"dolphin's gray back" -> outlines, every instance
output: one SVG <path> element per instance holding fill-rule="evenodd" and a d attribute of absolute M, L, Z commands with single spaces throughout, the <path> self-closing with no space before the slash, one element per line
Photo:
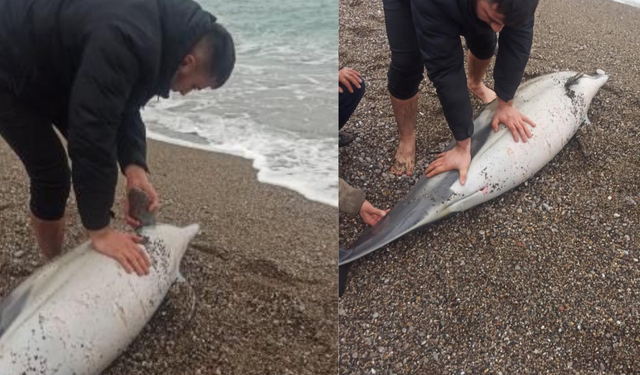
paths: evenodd
<path fill-rule="evenodd" d="M 384 246 L 406 234 L 421 227 L 425 228 L 434 222 L 420 224 L 427 214 L 442 206 L 451 198 L 453 193 L 451 187 L 459 178 L 459 171 L 448 171 L 432 178 L 422 176 L 405 197 L 396 204 L 383 219 L 374 226 L 369 228 L 354 244 L 350 249 L 340 249 L 339 256 L 339 264 L 345 264 L 368 254 Z M 474 120 L 474 134 L 472 135 L 471 150 L 472 160 L 487 141 L 492 130 L 491 124 L 492 116 L 498 104 L 494 101 L 481 110 Z M 455 141 L 451 141 L 444 150 L 449 150 L 455 147 Z"/>

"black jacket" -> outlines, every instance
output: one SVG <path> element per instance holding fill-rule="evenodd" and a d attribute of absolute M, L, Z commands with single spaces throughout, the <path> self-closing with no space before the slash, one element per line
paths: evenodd
<path fill-rule="evenodd" d="M 464 140 L 473 134 L 472 109 L 468 96 L 464 66 L 464 55 L 459 36 L 469 37 L 475 35 L 494 33 L 489 25 L 477 18 L 475 7 L 475 0 L 412 0 L 412 9 L 417 37 L 428 76 L 435 86 L 449 126 L 457 140 Z M 520 27 L 505 26 L 499 36 L 499 49 L 494 68 L 495 92 L 500 99 L 507 101 L 512 100 L 521 81 L 529 56 L 532 44 L 534 20 L 533 16 Z"/>
<path fill-rule="evenodd" d="M 110 221 L 109 212 L 113 203 L 119 163 L 121 168 L 135 164 L 147 169 L 145 128 L 140 115 L 140 107 L 156 94 L 168 98 L 171 81 L 182 59 L 215 22 L 215 18 L 191 0 L 0 0 L 0 79 L 0 83 L 14 92 L 20 101 L 51 119 L 67 136 L 69 153 L 72 164 L 72 177 L 80 215 L 85 228 L 94 230 L 104 228 Z"/>

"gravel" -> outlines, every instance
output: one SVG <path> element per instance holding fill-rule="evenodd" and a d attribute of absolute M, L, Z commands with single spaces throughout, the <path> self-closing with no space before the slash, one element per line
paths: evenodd
<path fill-rule="evenodd" d="M 640 232 L 640 153 L 638 145 L 640 110 L 640 66 L 639 59 L 640 9 L 611 1 L 593 0 L 541 1 L 537 12 L 534 44 L 524 80 L 559 70 L 606 71 L 611 78 L 594 99 L 589 114 L 591 124 L 581 129 L 557 157 L 525 184 L 495 200 L 441 222 L 421 232 L 410 234 L 352 265 L 347 289 L 339 304 L 340 374 L 515 374 L 602 374 L 631 374 L 640 369 Z M 397 132 L 386 88 L 389 57 L 381 1 L 340 0 L 340 65 L 357 69 L 367 80 L 367 93 L 344 131 L 352 133 L 361 139 L 340 150 L 340 176 L 367 193 L 367 199 L 380 208 L 389 208 L 408 192 L 424 169 L 451 137 L 434 89 L 427 79 L 421 86 L 417 132 L 416 176 L 399 178 L 388 174 L 397 146 Z M 340 243 L 348 248 L 366 229 L 360 218 L 340 214 Z M 475 97 L 472 102 L 476 110 L 482 105 Z M 490 66 L 487 83 L 493 86 Z M 358 161 L 369 156 L 371 163 Z"/>

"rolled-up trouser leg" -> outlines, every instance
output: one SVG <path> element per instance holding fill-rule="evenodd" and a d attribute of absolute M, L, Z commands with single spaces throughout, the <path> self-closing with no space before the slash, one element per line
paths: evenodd
<path fill-rule="evenodd" d="M 38 115 L 31 109 L 25 107 L 5 94 L 0 94 L 0 134 L 14 151 L 23 163 L 30 179 L 30 208 L 34 216 L 42 220 L 60 220 L 64 215 L 65 209 L 70 190 L 70 171 L 65 150 L 50 121 Z"/>
<path fill-rule="evenodd" d="M 410 0 L 383 0 L 385 16 L 385 22 L 391 53 L 391 63 L 388 72 L 388 89 L 391 95 L 396 98 L 402 100 L 406 100 L 415 96 L 418 92 L 420 83 L 423 79 L 424 67 L 416 35 L 412 16 Z"/>
<path fill-rule="evenodd" d="M 354 93 L 350 93 L 345 86 L 339 83 L 339 87 L 342 87 L 343 92 L 339 94 L 339 129 L 342 129 L 353 113 L 361 100 L 364 94 L 365 90 L 365 82 L 363 78 L 360 84 L 361 88 L 359 89 L 352 84 L 351 85 Z"/>

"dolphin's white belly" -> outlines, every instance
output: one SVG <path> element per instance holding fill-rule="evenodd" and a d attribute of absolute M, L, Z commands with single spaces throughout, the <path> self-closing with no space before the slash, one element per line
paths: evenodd
<path fill-rule="evenodd" d="M 66 374 L 89 375 L 97 374 L 106 368 L 138 335 L 160 304 L 177 275 L 177 265 L 172 256 L 172 248 L 156 237 L 147 248 L 153 264 L 148 275 L 140 277 L 134 274 L 127 274 L 116 261 L 92 250 L 87 243 L 80 246 L 39 270 L 26 280 L 6 298 L 12 299 L 1 311 L 5 332 L 0 332 L 0 375 L 40 374 Z"/>
<path fill-rule="evenodd" d="M 452 202 L 451 212 L 459 212 L 492 199 L 517 186 L 529 179 L 555 157 L 575 134 L 586 114 L 586 106 L 576 106 L 572 99 L 565 94 L 563 85 L 543 86 L 538 90 L 522 90 L 522 95 L 517 96 L 514 102 L 515 106 L 535 123 L 536 127 L 529 126 L 534 136 L 526 142 L 515 142 L 511 133 L 504 125 L 500 125 L 499 132 L 492 132 L 486 142 L 472 161 L 465 186 L 455 183 L 452 188 L 462 199 Z M 493 111 L 487 116 L 492 118 Z M 538 94 L 542 89 L 545 94 Z"/>

